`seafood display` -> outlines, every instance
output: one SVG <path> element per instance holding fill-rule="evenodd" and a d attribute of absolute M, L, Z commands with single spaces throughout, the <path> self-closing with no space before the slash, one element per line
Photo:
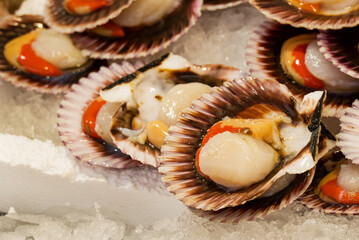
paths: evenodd
<path fill-rule="evenodd" d="M 2 37 L 0 41 L 2 52 L 0 56 L 0 62 L 1 68 L 0 75 L 4 80 L 12 82 L 14 85 L 41 92 L 58 93 L 67 91 L 73 83 L 77 82 L 80 77 L 86 75 L 90 72 L 98 69 L 98 62 L 84 57 L 80 51 L 73 45 L 72 41 L 68 36 L 47 28 L 39 17 L 33 16 L 25 16 L 21 17 L 12 17 L 7 20 L 4 26 L 0 28 L 0 34 Z"/>
<path fill-rule="evenodd" d="M 358 97 L 359 83 L 359 79 L 350 76 L 342 72 L 338 69 L 330 62 L 325 59 L 319 49 L 317 42 L 317 32 L 304 29 L 296 29 L 288 25 L 284 25 L 273 22 L 269 22 L 261 26 L 260 30 L 253 33 L 247 43 L 246 54 L 246 60 L 252 74 L 259 80 L 268 79 L 274 79 L 286 85 L 294 95 L 300 99 L 307 93 L 319 89 L 324 89 L 328 91 L 328 96 L 325 103 L 324 116 L 334 116 L 339 117 L 344 109 L 350 105 Z"/>
<path fill-rule="evenodd" d="M 204 0 L 203 3 L 203 10 L 212 11 L 223 9 L 236 6 L 242 3 L 247 2 L 247 0 Z"/>
<path fill-rule="evenodd" d="M 53 1 L 62 6 L 53 5 L 49 4 L 46 19 L 49 25 L 63 32 L 72 32 L 72 38 L 77 46 L 82 50 L 85 55 L 93 58 L 110 59 L 125 59 L 148 56 L 154 54 L 170 45 L 177 40 L 193 26 L 201 14 L 202 0 L 152 1 L 139 0 L 135 1 L 116 1 L 111 5 L 106 7 L 102 7 L 84 15 L 74 15 L 66 12 L 66 9 L 61 5 L 63 1 Z M 84 19 L 98 19 L 98 17 L 94 17 L 106 8 L 115 8 L 115 4 L 121 4 L 120 12 L 118 6 L 115 13 L 104 20 L 102 19 L 100 24 L 83 25 L 79 23 Z M 58 18 L 52 18 L 53 14 L 58 14 Z M 74 2 L 83 2 L 79 0 L 70 0 Z M 76 20 L 72 18 L 78 18 L 82 20 Z M 90 4 L 87 1 L 83 4 Z M 88 5 L 86 9 L 91 9 Z M 56 9 L 61 8 L 61 11 Z"/>
<path fill-rule="evenodd" d="M 169 135 L 166 139 L 161 151 L 159 172 L 164 175 L 162 179 L 166 184 L 169 191 L 200 215 L 224 221 L 235 221 L 263 216 L 276 209 L 280 209 L 293 201 L 304 192 L 309 185 L 313 176 L 317 160 L 335 145 L 334 138 L 320 122 L 325 93 L 319 91 L 306 95 L 301 103 L 295 101 L 292 95 L 285 86 L 271 80 L 260 82 L 251 77 L 226 82 L 222 87 L 214 89 L 211 93 L 202 95 L 202 99 L 194 101 L 191 108 L 184 111 L 178 124 L 169 129 Z"/>
<path fill-rule="evenodd" d="M 332 0 L 328 1 L 320 0 L 273 0 L 249 0 L 249 2 L 267 17 L 283 24 L 289 24 L 295 27 L 303 27 L 309 29 L 341 29 L 345 27 L 353 27 L 359 24 L 359 3 L 355 0 Z"/>

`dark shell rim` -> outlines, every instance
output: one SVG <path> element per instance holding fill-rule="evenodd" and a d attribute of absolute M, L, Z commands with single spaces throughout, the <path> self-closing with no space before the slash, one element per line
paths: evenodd
<path fill-rule="evenodd" d="M 238 224 L 239 222 L 244 220 L 251 221 L 257 218 L 262 218 L 271 213 L 284 208 L 288 206 L 300 197 L 307 189 L 311 183 L 313 179 L 315 171 L 315 167 L 308 171 L 299 175 L 295 178 L 296 183 L 293 187 L 292 183 L 280 192 L 274 196 L 264 198 L 260 199 L 256 199 L 239 206 L 225 208 L 218 211 L 205 211 L 197 209 L 190 208 L 191 211 L 198 216 L 205 218 L 211 221 L 215 221 L 223 223 L 227 223 Z"/>
<path fill-rule="evenodd" d="M 359 55 L 358 42 L 350 41 L 349 40 L 354 38 L 359 39 L 359 27 L 358 27 L 347 29 L 347 28 L 335 31 L 331 30 L 321 31 L 318 35 L 318 45 L 324 57 L 344 73 L 350 76 L 359 80 Z"/>
<path fill-rule="evenodd" d="M 260 81 L 267 79 L 273 79 L 287 86 L 296 98 L 301 100 L 305 94 L 317 90 L 312 90 L 301 86 L 286 76 L 279 63 L 278 64 L 279 59 L 281 44 L 287 39 L 298 34 L 311 32 L 311 30 L 294 28 L 289 25 L 285 25 L 272 21 L 265 22 L 251 34 L 247 42 L 245 52 L 245 59 L 250 72 L 250 73 Z M 346 94 L 340 95 L 333 93 L 328 93 L 327 98 L 324 104 L 324 109 L 323 116 L 330 117 L 340 117 L 344 109 L 352 104 L 355 98 L 359 98 L 359 94 Z"/>
<path fill-rule="evenodd" d="M 283 111 L 295 121 L 299 121 L 300 117 L 295 109 L 296 104 L 289 90 L 283 85 L 273 80 L 268 80 L 263 82 L 259 82 L 250 77 L 227 82 L 222 86 L 208 94 L 202 95 L 201 99 L 193 102 L 192 107 L 183 112 L 179 124 L 170 128 L 169 133 L 161 150 L 159 172 L 163 175 L 162 180 L 167 186 L 167 189 L 188 206 L 206 211 L 211 210 L 217 211 L 227 207 L 233 207 L 254 199 L 269 188 L 270 184 L 278 178 L 279 166 L 274 170 L 263 180 L 244 193 L 240 192 L 228 192 L 219 187 L 201 179 L 198 175 L 193 160 L 202 138 L 208 128 L 225 116 L 233 116 L 242 110 L 252 105 L 260 103 L 268 103 L 268 99 L 271 99 L 270 104 L 279 108 Z M 314 155 L 318 152 L 316 148 L 312 148 L 313 144 L 312 142 L 303 149 L 301 153 L 308 152 Z M 320 138 L 315 136 L 313 131 L 311 141 L 317 142 Z M 320 131 L 320 126 L 314 128 Z M 275 90 L 273 86 L 278 86 Z"/>
<path fill-rule="evenodd" d="M 27 33 L 39 27 L 44 28 L 48 27 L 42 22 L 42 17 L 33 15 L 25 15 L 21 16 L 12 16 L 5 20 L 4 24 L 0 28 L 0 36 L 6 35 L 10 34 L 9 38 L 5 36 L 0 39 L 0 47 L 3 51 L 0 54 L 0 77 L 4 80 L 10 82 L 17 87 L 22 87 L 28 90 L 33 90 L 42 93 L 48 93 L 53 94 L 66 93 L 71 87 L 71 85 L 77 82 L 79 78 L 86 76 L 92 71 L 98 70 L 103 61 L 95 60 L 90 60 L 84 65 L 84 70 L 66 78 L 67 79 L 61 78 L 62 76 L 46 78 L 47 77 L 38 77 L 18 70 L 5 59 L 3 50 L 5 46 L 7 42 L 14 38 Z M 13 31 L 8 31 L 9 27 L 13 29 Z"/>
<path fill-rule="evenodd" d="M 163 31 L 160 23 L 138 30 L 144 36 L 148 36 L 152 34 L 145 34 L 148 32 L 154 32 L 155 29 L 163 35 L 159 38 L 154 36 L 149 40 L 144 37 L 138 37 L 137 35 L 133 34 L 126 38 L 126 36 L 122 38 L 106 38 L 94 35 L 86 32 L 80 33 L 73 33 L 71 36 L 74 42 L 80 50 L 87 56 L 98 59 L 130 59 L 149 56 L 154 54 L 166 48 L 176 41 L 193 27 L 201 15 L 201 11 L 203 0 L 183 0 L 189 2 L 187 12 L 184 16 L 187 16 L 186 22 L 177 22 L 177 26 L 171 26 L 173 31 Z M 134 38 L 137 41 L 133 41 Z"/>
<path fill-rule="evenodd" d="M 65 0 L 49 0 L 45 7 L 45 22 L 50 26 L 56 30 L 63 33 L 83 32 L 87 29 L 90 29 L 102 24 L 104 24 L 110 20 L 116 17 L 135 0 L 114 0 L 114 3 L 111 5 L 89 14 L 85 15 L 73 15 L 68 13 L 64 8 L 62 2 Z"/>
<path fill-rule="evenodd" d="M 319 196 L 314 193 L 316 186 L 317 186 L 324 175 L 318 177 L 318 172 L 320 172 L 324 168 L 323 164 L 318 164 L 317 167 L 316 173 L 314 177 L 313 181 L 306 191 L 298 199 L 301 204 L 312 210 L 316 210 L 327 214 L 346 215 L 358 215 L 359 213 L 359 205 L 347 205 L 333 204 L 326 202 L 319 198 Z"/>
<path fill-rule="evenodd" d="M 247 0 L 238 0 L 222 1 L 224 0 L 217 1 L 221 3 L 206 3 L 206 0 L 204 0 L 203 3 L 202 10 L 205 11 L 213 11 L 220 10 L 228 8 L 237 6 L 243 3 L 248 2 Z"/>
<path fill-rule="evenodd" d="M 120 64 L 114 63 L 107 67 L 101 67 L 98 72 L 93 72 L 86 78 L 82 78 L 78 83 L 73 85 L 68 93 L 64 97 L 60 104 L 57 114 L 57 127 L 60 138 L 63 143 L 78 160 L 94 165 L 109 168 L 126 168 L 135 167 L 143 165 L 139 162 L 131 159 L 131 157 L 118 151 L 114 150 L 107 151 L 105 145 L 85 134 L 82 128 L 81 121 L 83 113 L 87 107 L 95 98 L 99 96 L 99 90 L 120 77 L 133 72 L 137 67 L 142 66 L 143 62 L 137 62 L 133 64 L 126 62 Z"/>
<path fill-rule="evenodd" d="M 289 5 L 285 0 L 249 0 L 249 3 L 255 7 L 268 18 L 275 20 L 283 24 L 288 24 L 298 28 L 317 29 L 325 30 L 328 29 L 340 29 L 344 27 L 353 27 L 359 24 L 359 9 L 346 14 L 331 16 L 319 15 L 307 12 L 298 11 L 298 9 L 293 6 Z"/>

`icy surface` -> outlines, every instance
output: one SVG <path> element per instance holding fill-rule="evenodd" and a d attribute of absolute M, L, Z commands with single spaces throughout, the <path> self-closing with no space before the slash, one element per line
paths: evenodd
<path fill-rule="evenodd" d="M 0 239 L 25 239 L 29 240 L 52 239 L 164 239 L 284 239 L 356 239 L 359 234 L 359 218 L 355 216 L 338 216 L 328 215 L 309 210 L 297 203 L 295 203 L 285 209 L 274 213 L 261 220 L 249 222 L 241 222 L 235 225 L 230 224 L 216 223 L 198 217 L 186 210 L 179 218 L 164 218 L 149 226 L 133 225 L 127 221 L 116 221 L 110 220 L 98 213 L 94 216 L 69 214 L 57 218 L 48 216 L 16 214 L 13 210 L 6 216 L 0 217 Z M 52 153 L 37 153 L 41 154 L 54 154 L 59 158 L 72 159 L 62 145 L 56 131 L 56 110 L 63 96 L 59 95 L 55 96 L 27 91 L 0 80 L 0 145 L 4 144 L 0 150 L 1 156 L 16 165 L 16 161 L 25 155 L 27 151 L 17 152 L 8 149 L 12 142 L 18 142 L 20 146 L 36 148 L 49 148 Z M 245 65 L 244 56 L 245 43 L 252 31 L 266 18 L 247 3 L 231 9 L 214 12 L 205 12 L 195 27 L 170 48 L 147 59 L 153 59 L 171 50 L 176 53 L 188 58 L 191 62 L 199 64 L 208 63 L 221 63 L 237 67 L 246 73 L 249 68 Z M 134 184 L 139 188 L 151 189 L 148 182 L 155 182 L 159 183 L 153 190 L 167 194 L 163 186 L 160 186 L 158 173 L 153 168 L 139 168 L 135 170 L 123 170 L 112 180 L 114 185 L 128 183 Z M 54 165 L 50 171 L 57 172 L 56 168 L 66 165 L 84 177 L 98 177 L 113 170 L 96 170 L 85 164 L 74 161 L 70 161 L 61 166 Z M 20 13 L 42 13 L 44 0 L 27 0 L 21 9 Z M 35 153 L 30 157 L 34 168 L 43 167 L 42 162 L 37 162 Z M 43 140 L 48 142 L 32 142 L 16 136 L 10 136 L 5 134 L 20 135 L 33 139 Z"/>

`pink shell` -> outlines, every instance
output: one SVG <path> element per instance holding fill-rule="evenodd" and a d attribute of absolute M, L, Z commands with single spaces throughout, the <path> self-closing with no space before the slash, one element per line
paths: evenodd
<path fill-rule="evenodd" d="M 87 163 L 99 166 L 113 168 L 125 168 L 138 166 L 142 163 L 133 160 L 127 155 L 116 149 L 109 148 L 102 143 L 85 134 L 82 127 L 82 116 L 88 105 L 90 103 L 99 96 L 99 92 L 102 88 L 115 81 L 135 71 L 138 67 L 142 66 L 142 63 L 138 62 L 134 65 L 128 62 L 124 62 L 120 64 L 114 63 L 107 67 L 103 67 L 97 72 L 93 72 L 86 78 L 82 78 L 78 84 L 73 85 L 70 92 L 66 94 L 58 110 L 58 120 L 57 124 L 60 137 L 64 144 L 72 153 L 78 159 Z"/>
<path fill-rule="evenodd" d="M 207 11 L 212 11 L 219 10 L 236 6 L 241 4 L 242 3 L 247 2 L 247 0 L 204 0 L 202 10 Z"/>
<path fill-rule="evenodd" d="M 72 37 L 76 45 L 81 49 L 82 49 L 84 54 L 93 58 L 108 59 L 128 59 L 142 57 L 155 54 L 161 50 L 166 48 L 171 44 L 176 41 L 192 27 L 193 27 L 201 14 L 202 0 L 183 0 L 183 2 L 180 9 L 167 17 L 165 21 L 162 21 L 151 26 L 144 27 L 134 32 L 128 32 L 128 35 L 120 38 L 106 38 L 85 32 L 81 33 L 74 33 Z"/>

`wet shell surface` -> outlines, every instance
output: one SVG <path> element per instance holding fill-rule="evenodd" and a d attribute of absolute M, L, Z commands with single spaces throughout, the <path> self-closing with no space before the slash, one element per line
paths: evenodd
<path fill-rule="evenodd" d="M 312 119 L 313 125 L 311 139 L 294 159 L 278 163 L 272 171 L 262 180 L 245 188 L 229 191 L 209 180 L 203 179 L 197 170 L 194 160 L 203 138 L 207 131 L 212 125 L 226 117 L 251 116 L 251 112 L 244 111 L 252 106 L 252 110 L 257 106 L 265 103 L 275 107 L 296 122 L 304 120 L 296 110 L 298 106 L 292 95 L 284 85 L 272 80 L 268 80 L 261 82 L 257 81 L 251 77 L 224 83 L 224 85 L 207 94 L 202 95 L 201 99 L 194 101 L 191 107 L 183 112 L 178 124 L 170 128 L 165 144 L 161 150 L 159 173 L 164 175 L 162 180 L 167 186 L 168 190 L 189 207 L 209 212 L 198 214 L 229 221 L 235 221 L 241 219 L 250 219 L 260 215 L 264 215 L 274 209 L 280 208 L 291 202 L 305 190 L 305 186 L 300 187 L 295 184 L 288 188 L 284 189 L 282 193 L 269 199 L 274 205 L 269 203 L 261 208 L 253 203 L 263 202 L 257 198 L 264 194 L 290 167 L 297 175 L 307 186 L 311 180 L 311 176 L 299 174 L 306 173 L 315 166 L 315 159 L 300 173 L 296 166 L 296 161 L 302 159 L 313 159 L 327 151 L 330 146 L 323 142 L 321 148 L 317 148 L 321 129 L 320 125 L 321 108 L 325 97 L 319 91 L 303 102 L 303 112 L 306 112 L 306 121 Z M 257 118 L 265 117 L 264 115 L 272 116 L 272 112 L 261 109 L 255 113 Z M 223 211 L 214 214 L 210 211 Z M 306 158 L 305 155 L 313 157 Z"/>
<path fill-rule="evenodd" d="M 245 55 L 247 64 L 249 67 L 251 74 L 259 80 L 269 79 L 273 79 L 281 83 L 286 85 L 296 98 L 302 99 L 304 95 L 312 91 L 313 90 L 300 85 L 287 75 L 281 66 L 280 59 L 281 47 L 286 40 L 294 36 L 307 33 L 313 33 L 313 31 L 301 28 L 296 29 L 288 25 L 284 25 L 274 22 L 266 22 L 250 36 L 247 42 L 246 51 Z M 331 116 L 340 117 L 344 109 L 352 104 L 355 99 L 359 97 L 359 93 L 347 94 L 337 94 L 328 92 L 327 98 L 324 104 L 323 116 Z"/>
<path fill-rule="evenodd" d="M 93 100 L 99 96 L 99 91 L 104 87 L 122 77 L 133 72 L 143 64 L 141 63 L 132 64 L 124 61 L 122 64 L 113 63 L 108 67 L 103 67 L 97 72 L 93 72 L 86 78 L 82 78 L 78 84 L 73 85 L 70 92 L 66 94 L 58 110 L 58 131 L 61 139 L 64 144 L 72 153 L 78 159 L 87 163 L 98 166 L 112 168 L 125 168 L 138 166 L 142 163 L 131 159 L 128 155 L 124 154 L 118 149 L 95 139 L 85 134 L 81 123 L 83 114 L 87 107 Z"/>
<path fill-rule="evenodd" d="M 242 3 L 247 2 L 247 0 L 204 0 L 202 9 L 208 11 L 213 11 L 227 8 L 236 6 Z"/>
<path fill-rule="evenodd" d="M 43 93 L 49 93 L 53 94 L 64 93 L 68 91 L 73 83 L 77 83 L 78 79 L 89 74 L 90 72 L 98 69 L 101 63 L 98 61 L 90 60 L 82 66 L 76 69 L 70 69 L 66 71 L 62 75 L 54 77 L 43 77 L 21 71 L 11 64 L 8 61 L 5 57 L 4 52 L 5 45 L 11 40 L 32 31 L 33 30 L 39 28 L 48 28 L 43 22 L 41 17 L 35 16 L 28 16 L 14 17 L 14 16 L 6 20 L 5 24 L 0 29 L 0 47 L 1 51 L 0 56 L 0 76 L 3 80 L 8 81 L 18 87 L 22 87 L 29 90 L 34 90 Z"/>
<path fill-rule="evenodd" d="M 299 199 L 302 204 L 310 209 L 317 210 L 328 214 L 345 215 L 355 215 L 359 214 L 359 205 L 346 205 L 334 204 L 326 202 L 319 198 L 319 196 L 315 194 L 315 190 L 321 180 L 326 176 L 327 172 L 324 165 L 325 160 L 318 163 L 316 172 L 312 183 L 307 190 Z M 330 155 L 329 157 L 334 157 L 334 155 Z"/>
<path fill-rule="evenodd" d="M 331 62 L 343 72 L 355 78 L 359 78 L 359 51 L 358 47 L 359 41 L 359 27 L 352 28 L 347 28 L 336 31 L 332 30 L 321 31 L 318 35 L 318 43 L 320 50 L 323 54 L 325 58 Z"/>
<path fill-rule="evenodd" d="M 50 26 L 56 30 L 63 33 L 83 32 L 87 29 L 91 29 L 97 26 L 104 24 L 121 13 L 123 9 L 127 8 L 134 0 L 113 0 L 113 4 L 86 15 L 74 15 L 67 12 L 64 7 L 64 0 L 48 0 L 45 10 L 45 22 Z"/>
<path fill-rule="evenodd" d="M 109 85 L 101 91 L 101 96 L 106 100 L 106 96 L 112 95 L 112 92 L 117 92 L 116 87 L 121 87 L 127 84 L 133 84 L 135 82 L 146 78 L 146 72 L 159 69 L 158 72 L 161 74 L 167 73 L 168 79 L 161 77 L 156 77 L 163 83 L 173 82 L 174 84 L 199 82 L 211 86 L 220 86 L 225 81 L 230 81 L 241 72 L 238 69 L 217 64 L 197 65 L 192 64 L 183 58 L 172 54 L 167 54 L 140 68 L 135 72 Z M 149 144 L 147 140 L 143 143 L 135 140 L 131 140 L 131 137 L 125 135 L 122 129 L 126 129 L 131 130 L 131 124 L 128 120 L 136 116 L 141 106 L 137 106 L 136 110 L 128 105 L 130 105 L 127 99 L 120 101 L 125 103 L 119 109 L 113 118 L 113 122 L 111 128 L 111 132 L 112 138 L 116 146 L 123 152 L 146 165 L 151 165 L 155 167 L 159 167 L 159 162 L 158 158 L 160 151 L 152 145 Z M 133 88 L 131 94 L 136 91 Z M 156 114 L 152 110 L 151 115 Z M 153 74 L 149 73 L 150 79 Z M 123 96 L 128 95 L 124 93 Z M 148 98 L 146 101 L 150 102 Z"/>
<path fill-rule="evenodd" d="M 72 38 L 77 46 L 82 50 L 84 54 L 93 58 L 108 59 L 128 59 L 147 56 L 154 54 L 161 50 L 166 48 L 171 44 L 176 41 L 192 27 L 193 27 L 201 14 L 202 0 L 184 0 L 177 10 L 167 16 L 162 20 L 150 26 L 145 26 L 138 29 L 127 31 L 124 37 L 116 38 L 108 38 L 86 32 L 73 34 Z"/>
<path fill-rule="evenodd" d="M 354 164 L 359 164 L 359 150 L 358 146 L 359 140 L 359 100 L 355 100 L 352 106 L 346 109 L 340 119 L 341 125 L 340 123 L 341 128 L 340 132 L 337 136 L 338 140 L 337 144 L 338 146 L 346 157 L 347 158 L 353 161 Z"/>
<path fill-rule="evenodd" d="M 255 7 L 267 17 L 271 19 L 275 20 L 283 24 L 288 24 L 299 28 L 301 27 L 309 29 L 319 29 L 323 30 L 330 29 L 341 29 L 345 27 L 353 27 L 359 24 L 359 11 L 358 9 L 351 12 L 338 15 L 321 15 L 305 11 L 302 11 L 294 6 L 290 5 L 286 0 L 249 0 L 249 3 Z"/>

